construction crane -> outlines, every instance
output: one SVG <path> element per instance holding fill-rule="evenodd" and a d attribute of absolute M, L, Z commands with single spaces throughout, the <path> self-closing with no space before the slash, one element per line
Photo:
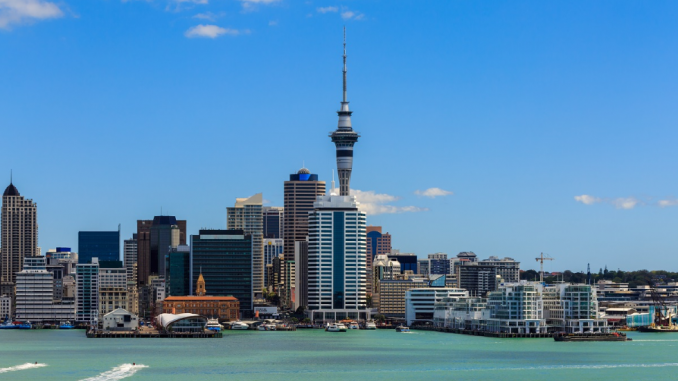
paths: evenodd
<path fill-rule="evenodd" d="M 536 258 L 536 262 L 540 262 L 540 282 L 543 283 L 543 276 L 544 272 L 543 267 L 545 259 L 546 260 L 553 260 L 555 259 L 548 256 L 549 255 L 544 256 L 544 253 L 541 253 L 540 257 Z"/>

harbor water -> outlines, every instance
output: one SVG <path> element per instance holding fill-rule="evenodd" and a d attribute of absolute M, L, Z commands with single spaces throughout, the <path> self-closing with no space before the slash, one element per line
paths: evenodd
<path fill-rule="evenodd" d="M 359 331 L 354 330 L 344 333 L 329 333 L 322 330 L 300 330 L 293 332 L 225 331 L 222 339 L 87 339 L 82 330 L 0 330 L 0 380 L 194 380 L 368 380 L 479 380 L 500 379 L 504 381 L 533 379 L 564 380 L 605 380 L 674 379 L 678 368 L 678 334 L 660 334 L 629 332 L 630 342 L 590 342 L 582 343 L 556 342 L 552 339 L 501 339 L 425 331 L 398 334 L 393 330 Z"/>

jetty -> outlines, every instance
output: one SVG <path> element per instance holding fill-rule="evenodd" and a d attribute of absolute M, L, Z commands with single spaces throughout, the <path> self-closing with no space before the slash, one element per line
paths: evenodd
<path fill-rule="evenodd" d="M 416 327 L 409 327 L 414 330 L 423 330 L 443 332 L 476 336 L 480 336 L 498 338 L 553 338 L 554 333 L 510 333 L 494 332 L 475 330 L 469 330 L 453 328 L 436 327 L 428 326 L 414 326 Z"/>

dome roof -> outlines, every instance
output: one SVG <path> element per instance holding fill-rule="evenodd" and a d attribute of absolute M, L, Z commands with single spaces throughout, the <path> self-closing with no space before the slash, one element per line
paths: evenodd
<path fill-rule="evenodd" d="M 15 186 L 11 183 L 10 184 L 5 190 L 3 194 L 3 196 L 20 196 L 19 192 Z"/>
<path fill-rule="evenodd" d="M 299 174 L 311 174 L 310 170 L 306 168 L 302 168 L 296 173 Z"/>

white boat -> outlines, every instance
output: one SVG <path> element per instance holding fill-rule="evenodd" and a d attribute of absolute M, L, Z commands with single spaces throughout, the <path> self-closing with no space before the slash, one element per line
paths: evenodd
<path fill-rule="evenodd" d="M 216 331 L 222 331 L 220 330 L 224 328 L 223 327 L 218 321 L 218 319 L 208 319 L 207 323 L 205 327 L 209 330 Z"/>
<path fill-rule="evenodd" d="M 274 324 L 262 324 L 257 327 L 257 330 L 262 331 L 276 331 L 276 325 Z"/>
<path fill-rule="evenodd" d="M 376 330 L 377 328 L 376 324 L 374 322 L 370 321 L 366 323 L 366 329 L 369 330 Z"/>
<path fill-rule="evenodd" d="M 346 327 L 342 324 L 338 323 L 340 324 L 328 324 L 326 328 L 326 331 L 329 332 L 345 332 L 347 331 Z"/>
<path fill-rule="evenodd" d="M 349 324 L 348 329 L 357 330 L 359 329 L 359 325 L 357 323 L 353 322 Z"/>
<path fill-rule="evenodd" d="M 240 321 L 236 321 L 236 322 L 231 323 L 231 330 L 247 330 L 249 329 L 249 325 Z"/>
<path fill-rule="evenodd" d="M 407 333 L 411 332 L 410 331 L 409 327 L 401 325 L 395 328 L 396 332 Z"/>

